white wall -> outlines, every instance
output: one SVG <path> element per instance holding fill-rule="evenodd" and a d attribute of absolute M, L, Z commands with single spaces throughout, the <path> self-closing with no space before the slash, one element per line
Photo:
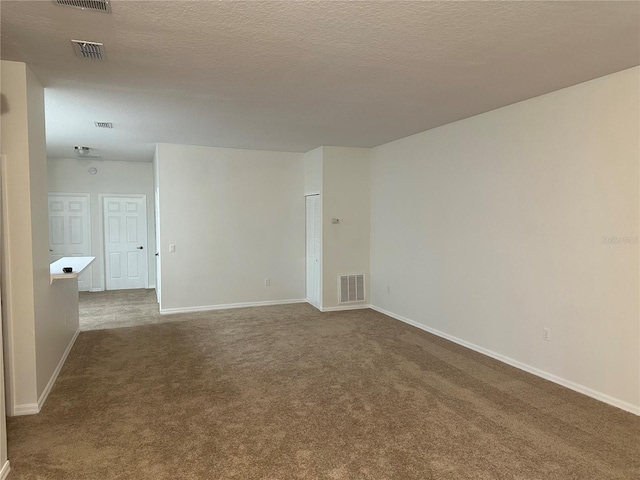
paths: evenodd
<path fill-rule="evenodd" d="M 157 146 L 157 168 L 159 196 L 161 294 L 160 311 L 206 309 L 232 304 L 281 302 L 303 299 L 305 295 L 304 256 L 304 167 L 302 154 L 164 144 Z M 169 253 L 169 244 L 175 244 L 175 253 Z M 270 278 L 271 286 L 264 286 L 264 278 Z"/>
<path fill-rule="evenodd" d="M 0 478 L 5 478 L 10 468 L 8 459 L 7 444 L 6 415 L 5 386 L 4 361 L 4 354 L 3 350 L 4 340 L 3 328 L 0 328 Z M 2 183 L 0 182 L 0 249 L 3 248 L 2 236 L 4 229 L 2 218 L 3 218 L 3 212 L 2 208 L 3 202 L 2 187 Z M 0 250 L 0 272 L 4 261 L 4 253 Z M 0 155 L 0 167 L 4 164 L 4 155 Z M 0 309 L 0 325 L 2 325 L 2 309 Z M 2 289 L 0 289 L 0 306 L 2 303 Z M 0 180 L 1 182 L 3 175 L 2 168 L 0 168 Z M 4 279 L 0 283 L 4 284 Z"/>
<path fill-rule="evenodd" d="M 320 307 L 321 311 L 360 308 L 369 304 L 370 222 L 370 149 L 323 146 L 304 154 L 305 178 L 305 194 L 320 193 L 321 207 L 321 296 Z M 345 274 L 361 274 L 365 274 L 365 301 L 357 304 L 339 304 L 338 284 L 338 276 Z M 340 219 L 338 224 L 331 223 L 333 218 Z"/>
<path fill-rule="evenodd" d="M 8 459 L 7 442 L 6 415 L 5 402 L 4 373 L 2 341 L 3 334 L 0 328 L 0 478 L 6 478 L 6 472 L 8 472 L 10 468 Z M 1 319 L 1 312 L 0 314 L 0 321 Z"/>
<path fill-rule="evenodd" d="M 104 241 L 101 198 L 99 194 L 145 194 L 147 202 L 147 222 L 149 281 L 150 289 L 156 285 L 156 275 L 154 209 L 153 166 L 150 162 L 127 162 L 84 159 L 53 159 L 48 161 L 48 184 L 49 192 L 72 193 L 90 193 L 91 235 L 91 255 L 97 257 L 92 266 L 92 291 L 105 290 Z M 95 167 L 98 171 L 94 176 L 88 173 L 89 167 Z"/>
<path fill-rule="evenodd" d="M 370 222 L 370 148 L 323 147 L 322 194 L 322 310 L 343 308 L 348 305 L 339 305 L 338 284 L 338 276 L 345 274 L 365 274 L 365 298 L 364 305 L 369 304 Z M 332 218 L 338 218 L 339 224 L 332 224 Z M 347 304 L 354 307 L 358 304 Z"/>
<path fill-rule="evenodd" d="M 3 172 L 3 230 L 4 252 L 3 277 L 3 318 L 5 355 L 6 361 L 7 411 L 9 415 L 35 413 L 40 409 L 77 333 L 78 323 L 77 309 L 70 314 L 67 307 L 72 300 L 67 293 L 61 293 L 66 287 L 50 286 L 47 198 L 47 172 L 44 121 L 44 92 L 36 77 L 24 63 L 2 61 L 2 87 L 6 108 L 2 115 L 2 152 L 5 156 Z"/>
<path fill-rule="evenodd" d="M 33 289 L 32 228 L 31 217 L 29 169 L 29 141 L 27 97 L 27 66 L 21 63 L 1 61 L 1 87 L 6 106 L 2 114 L 1 147 L 5 157 L 3 176 L 3 199 L 4 245 L 5 251 L 3 269 L 3 313 L 5 350 L 7 358 L 5 369 L 7 389 L 7 410 L 10 415 L 16 404 L 36 403 L 37 399 Z"/>
<path fill-rule="evenodd" d="M 324 147 L 319 147 L 304 154 L 305 190 L 305 194 L 314 194 L 321 193 L 322 188 L 323 168 Z"/>
<path fill-rule="evenodd" d="M 148 238 L 152 238 L 157 251 L 159 255 L 154 255 L 154 260 L 153 260 L 155 276 L 155 283 L 156 297 L 159 304 L 161 296 L 161 275 L 159 249 L 158 245 L 160 244 L 160 227 L 159 204 L 158 170 L 158 146 L 156 145 L 152 164 L 153 170 L 154 205 L 154 209 L 153 213 L 154 219 L 154 235 Z"/>
<path fill-rule="evenodd" d="M 372 303 L 378 308 L 448 335 L 506 360 L 631 411 L 640 412 L 639 250 L 639 68 L 633 68 L 377 147 L 372 152 L 372 222 L 371 245 Z M 544 327 L 551 329 L 550 342 L 541 339 Z"/>

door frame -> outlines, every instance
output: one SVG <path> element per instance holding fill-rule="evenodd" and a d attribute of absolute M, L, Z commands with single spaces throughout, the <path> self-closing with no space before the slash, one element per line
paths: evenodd
<path fill-rule="evenodd" d="M 92 256 L 93 249 L 92 234 L 92 226 L 91 203 L 91 193 L 75 193 L 53 192 L 47 192 L 47 201 L 52 196 L 63 196 L 82 197 L 86 198 L 87 202 L 88 229 L 87 236 L 89 244 L 89 251 L 86 256 Z M 90 265 L 83 274 L 89 286 L 88 291 L 93 291 L 93 269 Z M 47 207 L 48 220 L 49 222 L 49 212 Z"/>
<path fill-rule="evenodd" d="M 149 242 L 148 235 L 148 213 L 147 194 L 132 194 L 114 193 L 115 194 L 102 193 L 98 194 L 99 202 L 99 214 L 100 218 L 99 227 L 99 247 L 102 254 L 102 266 L 104 290 L 107 291 L 106 253 L 104 237 L 105 237 L 104 212 L 104 197 L 111 197 L 134 198 L 143 199 L 145 227 L 144 230 L 145 248 L 147 251 L 147 267 L 145 273 L 145 289 L 149 289 L 149 250 L 148 246 Z"/>

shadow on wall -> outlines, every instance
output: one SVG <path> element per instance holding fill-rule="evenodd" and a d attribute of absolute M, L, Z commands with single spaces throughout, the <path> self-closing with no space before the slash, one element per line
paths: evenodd
<path fill-rule="evenodd" d="M 6 97 L 4 94 L 0 94 L 0 114 L 2 114 L 6 113 L 10 111 L 9 105 L 7 101 Z"/>

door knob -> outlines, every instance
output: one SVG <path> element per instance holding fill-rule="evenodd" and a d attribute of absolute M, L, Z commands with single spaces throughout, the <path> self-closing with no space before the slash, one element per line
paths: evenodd
<path fill-rule="evenodd" d="M 143 246 L 139 246 L 135 248 L 142 250 L 143 248 Z"/>

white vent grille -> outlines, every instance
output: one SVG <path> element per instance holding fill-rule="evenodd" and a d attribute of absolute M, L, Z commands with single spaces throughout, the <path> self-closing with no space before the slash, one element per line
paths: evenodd
<path fill-rule="evenodd" d="M 105 128 L 112 129 L 113 127 L 113 126 L 112 122 L 96 122 L 98 121 L 94 122 L 95 126 L 99 128 Z"/>
<path fill-rule="evenodd" d="M 87 10 L 102 11 L 100 12 L 111 13 L 111 8 L 109 0 L 53 0 L 53 3 L 63 6 L 67 6 Z"/>
<path fill-rule="evenodd" d="M 357 274 L 353 275 L 339 275 L 339 284 L 340 302 L 341 304 L 346 303 L 363 302 L 365 299 L 365 287 L 364 274 Z"/>
<path fill-rule="evenodd" d="M 71 40 L 72 43 L 77 56 L 87 59 L 99 60 L 103 60 L 107 57 L 102 43 L 82 41 L 76 40 Z"/>

